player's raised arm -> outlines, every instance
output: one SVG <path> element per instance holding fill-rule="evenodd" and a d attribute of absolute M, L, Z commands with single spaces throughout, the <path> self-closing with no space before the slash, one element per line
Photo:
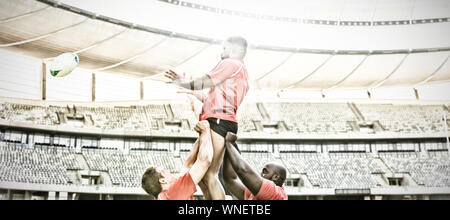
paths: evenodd
<path fill-rule="evenodd" d="M 194 144 L 194 145 L 186 159 L 183 165 L 183 167 L 181 171 L 181 173 L 185 173 L 189 171 L 189 170 L 193 165 L 197 159 L 197 156 L 199 148 L 200 142 L 198 138 L 197 140 Z"/>
<path fill-rule="evenodd" d="M 223 177 L 225 185 L 230 192 L 234 196 L 238 199 L 240 200 L 244 200 L 245 199 L 244 195 L 245 189 L 245 187 L 239 179 L 230 162 L 228 158 L 229 157 L 227 151 L 226 151 L 224 156 L 223 167 Z M 230 142 L 226 141 L 225 144 L 231 144 Z"/>
<path fill-rule="evenodd" d="M 185 77 L 177 73 L 172 70 L 169 70 L 165 72 L 165 77 L 171 80 L 169 83 L 174 84 L 178 86 L 186 89 L 195 91 L 198 90 L 202 90 L 207 89 L 213 86 L 214 86 L 214 84 L 209 75 L 205 75 L 199 78 L 193 80 L 189 80 L 185 79 Z"/>
<path fill-rule="evenodd" d="M 228 132 L 225 139 L 226 139 L 225 143 L 227 159 L 231 164 L 234 170 L 239 177 L 242 182 L 250 191 L 253 195 L 257 195 L 259 193 L 262 183 L 262 177 L 251 168 L 249 164 L 245 161 L 232 144 L 236 141 L 237 137 L 234 133 Z M 238 194 L 240 195 L 240 191 Z M 239 196 L 234 195 L 237 197 Z"/>
<path fill-rule="evenodd" d="M 195 184 L 198 184 L 203 178 L 208 169 L 211 164 L 213 157 L 213 148 L 211 139 L 211 135 L 209 125 L 209 123 L 205 121 L 201 121 L 196 125 L 195 130 L 200 133 L 199 142 L 199 147 L 196 160 L 189 171 L 190 174 Z"/>
<path fill-rule="evenodd" d="M 182 87 L 179 87 L 177 93 L 182 94 L 188 94 L 188 97 L 193 97 L 195 98 L 202 103 L 204 102 L 208 94 L 203 91 L 197 91 L 186 89 Z M 195 108 L 194 110 L 193 108 L 194 112 L 196 112 Z M 191 98 L 190 101 L 192 101 Z"/>

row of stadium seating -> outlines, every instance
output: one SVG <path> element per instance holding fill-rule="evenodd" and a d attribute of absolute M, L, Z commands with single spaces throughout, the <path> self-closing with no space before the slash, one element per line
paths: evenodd
<path fill-rule="evenodd" d="M 90 115 L 94 123 L 95 127 L 106 130 L 110 130 L 112 131 L 116 129 L 129 130 L 145 131 L 149 130 L 148 124 L 145 119 L 144 108 L 109 108 L 101 107 L 93 108 L 81 107 L 77 107 L 77 113 L 85 116 Z"/>
<path fill-rule="evenodd" d="M 352 128 L 346 123 L 348 122 L 357 120 L 352 112 L 347 106 L 347 104 L 343 104 L 299 103 L 269 103 L 265 105 L 269 113 L 273 113 L 272 116 L 274 120 L 279 121 L 283 120 L 287 123 L 288 129 L 300 133 L 342 133 L 351 132 Z"/>
<path fill-rule="evenodd" d="M 254 122 L 257 121 L 263 121 L 261 114 L 257 108 L 257 106 L 253 104 L 243 104 L 238 111 L 237 117 L 239 121 L 239 130 L 242 132 L 255 132 L 257 131 L 257 127 L 256 127 Z"/>
<path fill-rule="evenodd" d="M 16 104 L 5 103 L 0 105 L 0 119 L 9 120 L 7 121 L 27 122 L 32 124 L 43 125 L 56 125 L 60 123 L 56 114 L 56 110 L 60 110 L 56 107 L 45 107 L 28 105 Z"/>
<path fill-rule="evenodd" d="M 401 105 L 400 106 L 388 105 L 358 105 L 359 109 L 366 119 L 370 121 L 380 121 L 381 125 L 388 131 L 403 133 L 433 133 L 443 131 L 445 131 L 445 124 L 443 123 L 444 113 L 445 109 L 441 106 L 437 105 L 423 106 Z"/>
<path fill-rule="evenodd" d="M 281 153 L 276 157 L 271 153 L 257 153 L 243 152 L 242 156 L 253 168 L 259 172 L 267 162 L 278 162 L 284 164 L 291 175 L 302 175 L 302 181 L 310 183 L 308 187 L 321 188 L 350 188 L 354 189 L 378 187 L 388 185 L 380 176 L 387 178 L 393 175 L 400 174 L 410 175 L 413 181 L 419 186 L 434 187 L 450 187 L 450 159 L 447 153 L 423 155 L 416 152 L 388 153 L 380 152 L 375 155 L 368 153 L 331 153 L 327 154 L 313 153 Z M 173 173 L 179 173 L 182 164 L 187 156 L 187 152 L 181 152 L 179 158 L 172 153 L 161 151 L 131 151 L 127 154 L 113 150 L 83 150 L 78 153 L 64 148 L 44 147 L 29 147 L 25 144 L 0 142 L 0 181 L 42 184 L 73 184 L 77 182 L 68 174 L 68 170 L 84 170 L 82 164 L 87 164 L 89 170 L 107 172 L 113 185 L 124 187 L 139 187 L 141 175 L 151 165 L 166 169 Z"/>
<path fill-rule="evenodd" d="M 3 181 L 28 183 L 43 184 L 66 184 L 72 181 L 67 174 L 67 170 L 78 170 L 83 169 L 73 153 L 56 149 L 51 149 L 31 148 L 20 146 L 10 146 L 3 142 L 0 142 L 0 180 Z"/>
<path fill-rule="evenodd" d="M 387 165 L 392 168 L 394 172 L 399 173 L 409 173 L 416 183 L 427 186 L 432 187 L 440 187 L 449 186 L 450 180 L 450 162 L 448 157 L 430 157 L 424 158 L 417 155 L 417 154 L 413 152 L 411 153 L 406 153 L 399 157 L 397 155 L 390 153 L 380 153 L 380 156 Z"/>
<path fill-rule="evenodd" d="M 340 188 L 347 187 L 356 189 L 361 188 L 375 187 L 378 185 L 377 181 L 372 178 L 372 174 L 384 174 L 385 172 L 381 163 L 379 160 L 366 154 L 358 153 L 355 154 L 343 156 L 341 155 L 326 157 L 316 154 L 282 154 L 282 159 L 286 164 L 290 172 L 293 173 L 305 174 L 313 186 L 324 188 Z"/>
<path fill-rule="evenodd" d="M 340 134 L 360 131 L 355 126 L 362 124 L 368 124 L 379 123 L 381 127 L 375 132 L 380 133 L 412 133 L 421 134 L 445 132 L 444 113 L 450 115 L 447 107 L 438 105 L 397 105 L 371 104 L 299 103 L 249 103 L 244 105 L 239 109 L 238 116 L 240 133 L 251 132 L 265 133 L 263 124 L 284 122 L 286 129 L 278 131 L 306 134 Z M 192 130 L 197 120 L 189 105 L 185 104 L 152 105 L 124 107 L 57 107 L 53 106 L 45 107 L 21 104 L 4 103 L 0 105 L 0 119 L 15 122 L 23 122 L 32 124 L 49 126 L 65 124 L 77 115 L 84 121 L 79 125 L 84 128 L 96 128 L 108 131 L 137 131 L 141 132 L 156 131 L 168 131 L 188 134 L 194 134 Z M 171 125 L 178 126 L 174 130 Z M 450 120 L 446 120 L 449 126 Z"/>
<path fill-rule="evenodd" d="M 113 184 L 119 185 L 125 187 L 139 187 L 141 177 L 145 170 L 151 165 L 159 167 L 163 167 L 172 173 L 176 173 L 180 172 L 179 167 L 175 165 L 173 155 L 166 152 L 143 152 L 127 154 L 119 153 L 117 152 L 87 151 L 82 153 L 91 170 L 104 171 L 109 173 Z"/>

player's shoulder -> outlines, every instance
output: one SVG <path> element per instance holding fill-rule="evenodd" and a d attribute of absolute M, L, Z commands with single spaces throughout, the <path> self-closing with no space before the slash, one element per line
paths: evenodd
<path fill-rule="evenodd" d="M 180 173 L 178 179 L 185 179 L 190 180 L 188 179 L 192 180 L 191 173 L 190 175 L 191 170 L 188 170 L 184 173 Z"/>
<path fill-rule="evenodd" d="M 263 187 L 268 191 L 274 194 L 276 194 L 282 197 L 286 196 L 286 194 L 285 190 L 283 186 L 279 186 L 274 183 L 273 181 L 265 179 L 263 179 L 262 187 Z"/>

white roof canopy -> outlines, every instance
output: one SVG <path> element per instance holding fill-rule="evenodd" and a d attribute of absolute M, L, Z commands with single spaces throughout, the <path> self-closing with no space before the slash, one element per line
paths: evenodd
<path fill-rule="evenodd" d="M 160 74 L 169 68 L 195 76 L 205 74 L 219 61 L 221 50 L 220 41 L 231 33 L 227 27 L 247 37 L 251 45 L 245 60 L 252 82 L 259 88 L 281 89 L 302 88 L 326 90 L 338 88 L 361 88 L 370 89 L 382 86 L 414 86 L 422 83 L 446 81 L 450 80 L 450 12 L 449 1 L 441 0 L 394 1 L 390 0 L 376 1 L 372 0 L 320 1 L 249 1 L 239 7 L 241 1 L 231 1 L 226 6 L 219 1 L 192 0 L 191 3 L 234 11 L 249 12 L 247 16 L 201 10 L 171 1 L 79 1 L 66 0 L 61 3 L 49 0 L 18 0 L 14 1 L 0 1 L 0 48 L 6 48 L 44 59 L 56 56 L 64 52 L 78 52 L 81 61 L 80 66 L 95 72 L 107 71 L 145 79 L 163 79 Z M 318 23 L 299 23 L 276 20 L 276 15 L 303 20 L 318 19 Z M 250 18 L 252 13 L 261 15 L 272 14 L 275 20 Z M 319 24 L 322 20 L 337 22 L 336 25 Z M 265 8 L 276 2 L 286 7 Z M 405 20 L 410 23 L 405 25 L 387 22 Z M 355 21 L 353 25 L 338 23 L 342 21 Z M 250 3 L 264 2 L 253 8 Z M 303 13 L 295 14 L 294 6 Z M 367 25 L 356 24 L 366 20 Z M 429 12 L 436 9 L 435 17 Z M 387 25 L 374 25 L 382 21 Z M 135 9 L 135 13 L 128 11 Z"/>

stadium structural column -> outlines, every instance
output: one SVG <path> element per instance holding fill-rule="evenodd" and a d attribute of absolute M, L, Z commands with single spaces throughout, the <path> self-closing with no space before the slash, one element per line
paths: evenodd
<path fill-rule="evenodd" d="M 95 76 L 96 76 L 94 72 L 92 74 L 92 78 L 91 93 L 92 93 L 91 100 L 93 102 L 95 102 L 96 98 L 96 80 Z"/>
<path fill-rule="evenodd" d="M 45 61 L 42 62 L 41 80 L 42 97 L 41 97 L 45 102 L 46 98 L 46 67 L 47 65 Z"/>
<path fill-rule="evenodd" d="M 68 200 L 68 192 L 59 192 L 59 196 L 58 200 Z"/>
<path fill-rule="evenodd" d="M 30 191 L 25 191 L 24 198 L 24 200 L 31 200 L 32 194 L 32 192 Z"/>
<path fill-rule="evenodd" d="M 274 152 L 272 152 L 274 156 L 276 159 L 280 159 L 281 157 L 279 149 L 279 145 L 277 144 L 272 144 L 273 148 L 272 147 L 273 151 Z"/>
<path fill-rule="evenodd" d="M 378 153 L 378 151 L 377 144 L 373 143 L 370 143 L 371 152 L 376 156 Z"/>
<path fill-rule="evenodd" d="M 143 101 L 144 99 L 144 84 L 142 80 L 140 82 L 140 100 Z"/>
<path fill-rule="evenodd" d="M 81 144 L 82 140 L 81 142 L 81 137 L 77 137 L 75 140 L 75 149 L 77 153 L 81 153 L 82 151 L 81 152 L 82 147 Z"/>
<path fill-rule="evenodd" d="M 414 88 L 414 91 L 416 99 L 417 100 L 421 99 L 420 98 L 419 93 L 417 88 Z"/>
<path fill-rule="evenodd" d="M 48 194 L 48 200 L 56 200 L 56 192 L 50 191 Z"/>
<path fill-rule="evenodd" d="M 447 145 L 447 149 L 450 156 L 450 145 L 449 134 L 448 130 L 447 115 L 447 111 L 444 111 L 444 125 L 446 136 Z"/>
<path fill-rule="evenodd" d="M 422 157 L 426 157 L 428 156 L 427 151 L 425 144 L 426 143 L 421 142 L 423 143 L 419 143 L 419 150 L 420 154 Z"/>
<path fill-rule="evenodd" d="M 180 142 L 176 142 L 175 144 L 174 155 L 176 157 L 180 157 L 180 153 L 181 149 Z"/>
<path fill-rule="evenodd" d="M 328 157 L 329 153 L 329 150 L 328 145 L 321 144 L 323 145 L 321 145 L 322 147 L 322 154 L 323 154 Z"/>
<path fill-rule="evenodd" d="M 7 200 L 12 200 L 12 194 L 10 189 L 8 189 L 7 192 L 6 196 Z"/>

